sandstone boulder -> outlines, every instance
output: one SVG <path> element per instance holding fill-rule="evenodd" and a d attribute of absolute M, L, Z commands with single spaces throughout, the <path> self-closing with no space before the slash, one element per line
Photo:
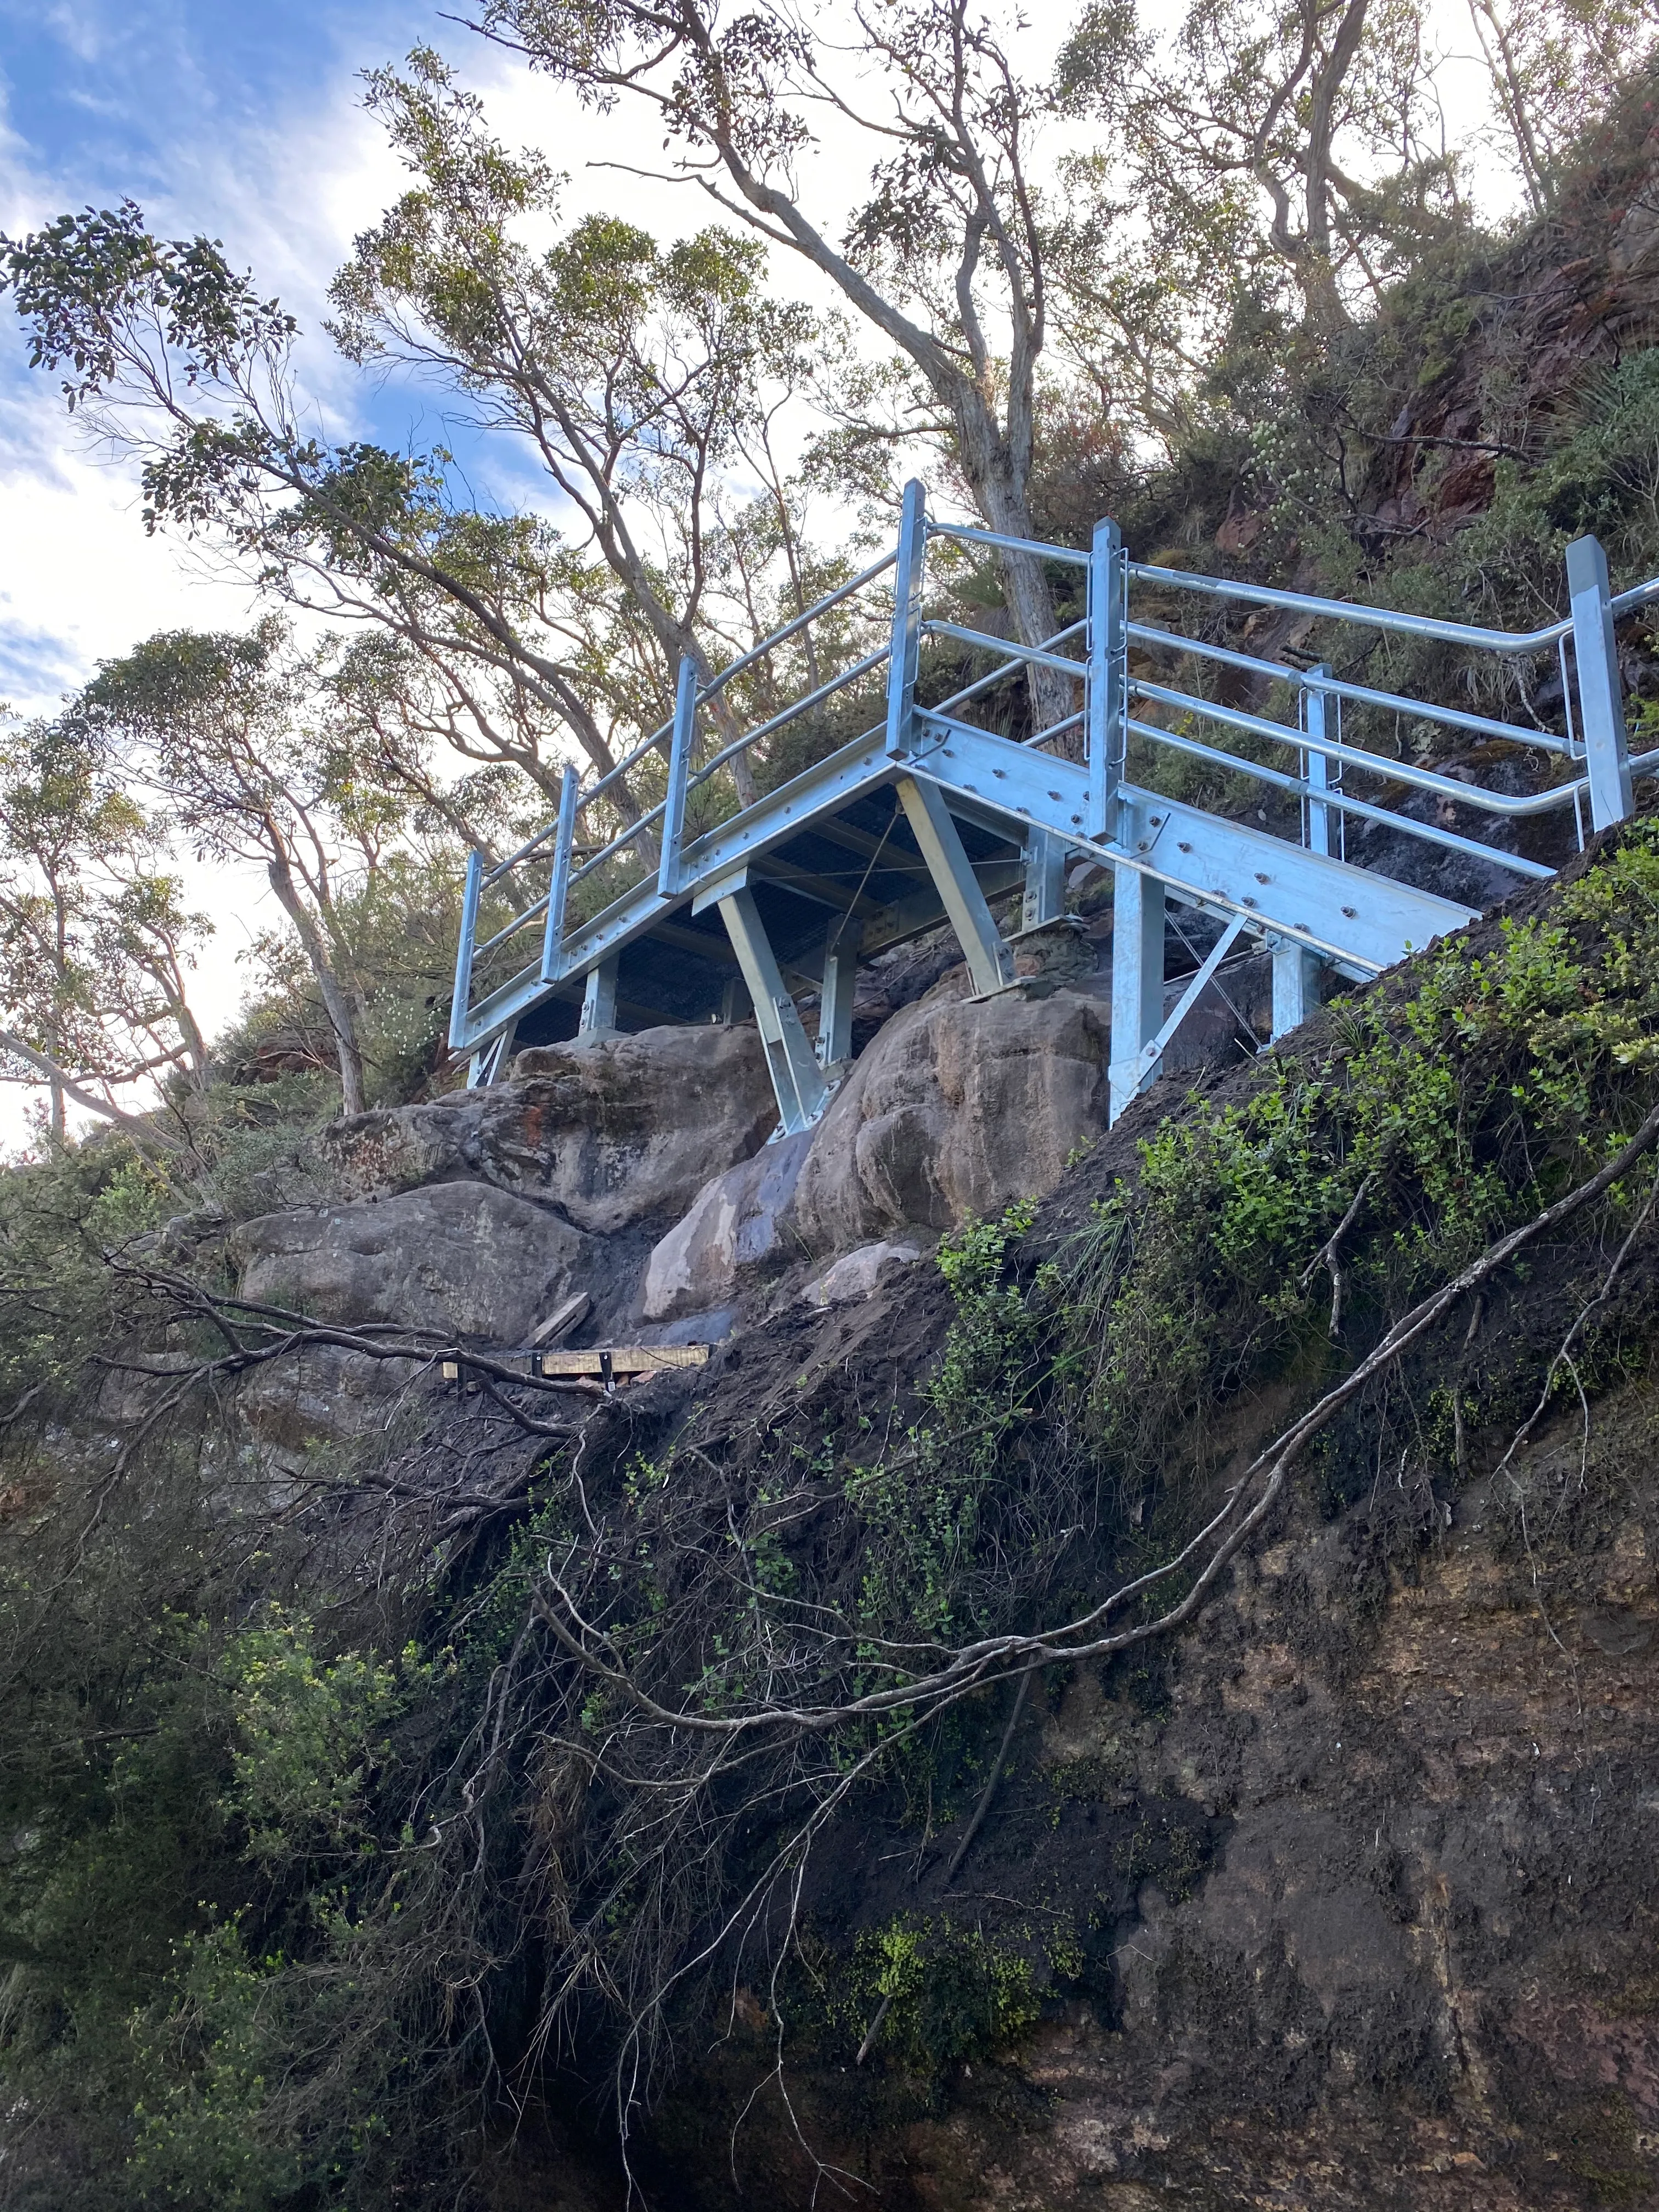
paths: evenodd
<path fill-rule="evenodd" d="M 759 1037 L 752 1024 L 674 1026 L 525 1051 L 517 1057 L 512 1081 L 420 1105 L 374 1111 L 335 1123 L 323 1141 L 347 1197 L 395 1193 L 426 1184 L 476 1182 L 550 1202 L 580 1229 L 603 1234 L 683 1216 L 710 1176 L 750 1157 L 776 1121 L 775 1103 Z"/>
<path fill-rule="evenodd" d="M 803 1302 L 821 1309 L 869 1297 L 890 1274 L 919 1261 L 922 1255 L 918 1244 L 884 1239 L 843 1255 L 811 1279 L 800 1293 Z"/>
<path fill-rule="evenodd" d="M 380 1199 L 286 1211 L 248 1221 L 237 1231 L 232 1248 L 241 1266 L 243 1295 L 334 1322 L 401 1323 L 495 1344 L 516 1345 L 580 1283 L 589 1240 L 546 1209 L 483 1184 L 447 1183 Z"/>
<path fill-rule="evenodd" d="M 884 1238 L 908 1225 L 948 1231 L 969 1218 L 990 1216 L 1017 1198 L 1044 1196 L 1058 1184 L 1069 1154 L 1104 1130 L 1108 1107 L 1109 1009 L 1100 1000 L 1063 988 L 1036 1000 L 1016 990 L 969 1000 L 965 973 L 958 969 L 890 1022 L 858 1062 L 822 1121 L 799 1177 L 791 1212 L 804 1246 L 819 1254 L 844 1250 Z"/>
<path fill-rule="evenodd" d="M 816 1133 L 808 1130 L 765 1147 L 752 1158 L 711 1179 L 698 1194 L 686 1216 L 655 1246 L 647 1265 L 643 1295 L 644 1313 L 650 1321 L 666 1321 L 723 1306 L 736 1294 L 740 1274 L 787 1255 L 784 1217 Z"/>

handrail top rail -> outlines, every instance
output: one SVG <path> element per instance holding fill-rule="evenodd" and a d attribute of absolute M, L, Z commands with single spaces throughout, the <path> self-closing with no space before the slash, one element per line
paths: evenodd
<path fill-rule="evenodd" d="M 926 526 L 927 535 L 993 547 L 998 550 L 1024 553 L 1046 559 L 1087 568 L 1092 557 L 1089 552 L 968 526 L 939 521 L 929 517 Z"/>
<path fill-rule="evenodd" d="M 1511 633 L 1384 608 L 1183 571 L 1131 561 L 1127 565 L 1129 577 L 1192 592 L 1198 595 L 1236 599 L 1436 640 L 1465 647 L 1508 653 L 1535 653 L 1547 649 L 1572 632 L 1571 617 L 1565 617 L 1530 633 Z"/>

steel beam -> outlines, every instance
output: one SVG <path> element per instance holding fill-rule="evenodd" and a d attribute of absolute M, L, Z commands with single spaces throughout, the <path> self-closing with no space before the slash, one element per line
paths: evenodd
<path fill-rule="evenodd" d="M 1108 845 L 1086 839 L 1073 818 L 1081 817 L 1086 797 L 1086 770 L 1079 765 L 1029 751 L 1009 740 L 952 723 L 945 743 L 929 759 L 929 774 L 948 787 L 963 790 L 1020 821 L 1048 825 L 1075 845 L 1092 845 L 1101 857 L 1151 872 L 1195 904 L 1243 915 L 1249 923 L 1271 928 L 1363 973 L 1374 973 L 1476 918 L 1475 911 L 1396 880 L 1312 852 L 1261 830 L 1127 785 L 1120 787 L 1118 836 Z"/>
<path fill-rule="evenodd" d="M 1566 562 L 1578 696 L 1579 722 L 1589 782 L 1593 826 L 1597 831 L 1629 817 L 1634 808 L 1622 688 L 1613 617 L 1608 570 L 1604 549 L 1594 536 L 1585 536 L 1567 546 Z"/>
<path fill-rule="evenodd" d="M 1146 1054 L 1164 1023 L 1164 889 L 1161 880 L 1121 864 L 1115 869 L 1109 1116 L 1114 1123 L 1134 1097 L 1156 1078 L 1160 1054 Z"/>
<path fill-rule="evenodd" d="M 976 993 L 984 995 L 1006 987 L 1014 979 L 1013 956 L 1001 937 L 939 787 L 929 779 L 904 776 L 896 785 L 899 799 L 947 915 L 961 945 Z"/>
<path fill-rule="evenodd" d="M 793 1001 L 785 986 L 750 890 L 746 886 L 732 889 L 717 902 L 750 995 L 779 1108 L 781 1135 L 791 1135 L 812 1125 L 820 1117 L 830 1093 Z"/>

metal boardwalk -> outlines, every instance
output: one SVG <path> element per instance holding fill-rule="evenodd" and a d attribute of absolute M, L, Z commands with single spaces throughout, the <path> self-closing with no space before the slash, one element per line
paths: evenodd
<path fill-rule="evenodd" d="M 1271 952 L 1274 1036 L 1304 1019 L 1327 971 L 1361 980 L 1475 916 L 1476 908 L 1411 881 L 1413 855 L 1453 855 L 1483 876 L 1549 877 L 1550 867 L 1450 826 L 1465 810 L 1510 823 L 1566 809 L 1583 838 L 1632 811 L 1632 776 L 1659 766 L 1659 751 L 1631 758 L 1613 627 L 1617 617 L 1659 599 L 1659 580 L 1613 598 L 1601 545 L 1586 538 L 1568 549 L 1569 615 L 1528 634 L 1508 633 L 1134 562 L 1104 522 L 1087 554 L 933 520 L 911 483 L 895 550 L 703 683 L 690 659 L 680 665 L 675 714 L 602 777 L 565 769 L 557 819 L 502 860 L 469 856 L 450 1036 L 476 1085 L 500 1075 L 517 1043 L 577 1032 L 756 1014 L 787 1134 L 817 1121 L 850 1058 L 854 981 L 859 960 L 948 920 L 980 994 L 1015 988 L 1013 952 L 993 912 L 1014 902 L 1023 930 L 1058 921 L 1070 860 L 1087 855 L 1112 869 L 1111 1116 L 1156 1079 L 1167 1044 L 1224 961 L 1246 945 Z M 1431 688 L 1476 699 L 1533 690 L 1522 678 L 1547 656 L 1559 662 L 1563 732 L 1243 651 L 1213 634 L 1237 610 L 1440 665 Z M 1035 648 L 928 612 L 929 563 L 961 566 L 985 551 L 1025 553 L 1074 574 L 1081 615 Z M 1518 793 L 1408 757 L 1402 732 L 1457 732 L 1501 766 L 1519 749 L 1554 757 L 1546 787 Z M 1279 799 L 1278 830 L 1130 780 L 1140 763 L 1165 784 L 1241 778 Z M 1169 1005 L 1165 922 L 1172 907 L 1206 916 L 1214 940 Z M 987 670 L 934 705 L 917 697 L 930 638 Z M 1378 866 L 1346 858 L 1349 825 L 1389 830 Z M 811 1038 L 796 998 L 810 990 L 820 1002 Z M 1036 728 L 1037 700 L 1066 708 Z M 597 845 L 588 824 L 623 822 Z"/>

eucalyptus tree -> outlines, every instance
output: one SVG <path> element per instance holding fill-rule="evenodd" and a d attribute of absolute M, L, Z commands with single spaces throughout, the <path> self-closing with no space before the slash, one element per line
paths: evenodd
<path fill-rule="evenodd" d="M 1135 205 L 1146 265 L 1164 276 L 1160 307 L 1183 294 L 1201 305 L 1288 289 L 1302 331 L 1318 343 L 1349 321 L 1358 298 L 1376 294 L 1418 246 L 1467 219 L 1434 82 L 1437 58 L 1422 0 L 1194 0 L 1173 25 L 1137 16 L 1133 0 L 1092 0 L 1061 52 L 1057 82 L 1067 106 L 1105 121 L 1123 150 L 1123 187 Z"/>
<path fill-rule="evenodd" d="M 1031 537 L 1030 489 L 1041 367 L 1051 330 L 1047 234 L 1033 140 L 1051 104 L 1049 90 L 1019 73 L 993 20 L 963 0 L 908 0 L 814 15 L 768 0 L 727 16 L 714 0 L 485 0 L 473 27 L 605 112 L 641 113 L 663 136 L 672 178 L 693 185 L 769 243 L 804 261 L 838 292 L 859 327 L 890 348 L 902 368 L 902 402 L 889 435 L 935 438 L 984 524 L 1016 539 Z M 1055 626 L 1042 563 L 1017 552 L 1004 558 L 1009 605 L 1020 637 L 1036 644 Z M 846 173 L 839 155 L 812 167 L 814 112 L 863 150 L 870 166 L 849 212 L 839 205 Z"/>
<path fill-rule="evenodd" d="M 144 1125 L 114 1094 L 155 1088 L 173 1075 L 198 1091 L 206 1081 L 208 1052 L 187 997 L 188 970 L 208 923 L 185 909 L 178 878 L 163 869 L 161 835 L 126 787 L 117 767 L 73 713 L 14 727 L 0 742 L 0 1078 L 46 1087 L 52 1138 L 64 1139 L 67 1104 L 137 1129 Z"/>
<path fill-rule="evenodd" d="M 459 380 L 477 398 L 485 420 L 520 426 L 539 415 L 547 453 L 562 456 L 561 489 L 591 525 L 603 558 L 571 544 L 543 514 L 483 511 L 467 497 L 452 455 L 400 453 L 361 441 L 331 445 L 311 434 L 296 385 L 295 320 L 204 238 L 169 240 L 153 236 L 136 204 L 63 216 L 40 231 L 0 243 L 0 284 L 10 288 L 38 366 L 59 370 L 70 409 L 88 417 L 99 435 L 139 462 L 149 529 L 208 533 L 268 587 L 308 610 L 374 623 L 431 672 L 444 699 L 443 720 L 464 738 L 463 751 L 526 776 L 545 800 L 555 799 L 571 740 L 602 773 L 615 763 L 605 694 L 592 686 L 599 634 L 641 626 L 656 657 L 652 705 L 672 691 L 672 664 L 681 649 L 708 653 L 694 620 L 708 583 L 707 503 L 689 535 L 676 538 L 675 501 L 720 467 L 733 422 L 764 349 L 775 350 L 801 330 L 799 317 L 763 298 L 754 251 L 710 234 L 665 252 L 622 225 L 590 226 L 556 247 L 537 285 L 573 288 L 558 342 L 586 350 L 545 365 L 567 378 L 560 397 L 566 427 L 579 434 L 567 442 L 541 389 L 494 381 L 486 362 Z M 398 343 L 391 261 L 396 246 L 419 265 L 417 192 L 363 242 L 337 295 L 343 341 L 368 352 Z M 495 212 L 532 211 L 537 189 L 532 162 L 501 184 Z M 464 111 L 428 87 L 428 119 L 465 147 Z M 632 516 L 644 514 L 656 531 L 641 538 Z"/>
<path fill-rule="evenodd" d="M 314 660 L 295 651 L 282 624 L 269 618 L 245 635 L 163 632 L 103 666 L 76 702 L 76 714 L 157 795 L 171 829 L 204 860 L 258 862 L 301 946 L 334 1035 L 345 1112 L 360 1112 L 367 1103 L 362 1039 L 368 1006 L 342 903 L 344 890 L 375 869 L 385 845 L 401 829 L 407 801 L 371 773 L 332 720 Z"/>
<path fill-rule="evenodd" d="M 1534 213 L 1543 215 L 1553 205 L 1561 159 L 1589 118 L 1605 112 L 1621 85 L 1659 55 L 1659 30 L 1649 0 L 1467 0 L 1469 19 L 1492 83 L 1498 126 L 1495 135 L 1508 155 Z"/>
<path fill-rule="evenodd" d="M 478 100 L 460 89 L 436 54 L 418 49 L 404 70 L 371 75 L 368 102 L 416 180 L 376 227 L 362 234 L 332 289 L 337 340 L 356 362 L 394 362 L 465 397 L 480 426 L 524 439 L 642 628 L 655 656 L 650 720 L 671 701 L 678 663 L 689 655 L 708 677 L 720 651 L 719 511 L 728 474 L 767 410 L 767 393 L 798 384 L 813 325 L 804 307 L 769 295 L 763 247 L 716 228 L 668 245 L 610 214 L 560 224 L 560 181 L 541 154 L 513 154 L 488 131 Z M 566 574 L 566 611 L 591 610 L 593 594 Z M 538 228 L 554 233 L 544 246 L 529 242 Z"/>

